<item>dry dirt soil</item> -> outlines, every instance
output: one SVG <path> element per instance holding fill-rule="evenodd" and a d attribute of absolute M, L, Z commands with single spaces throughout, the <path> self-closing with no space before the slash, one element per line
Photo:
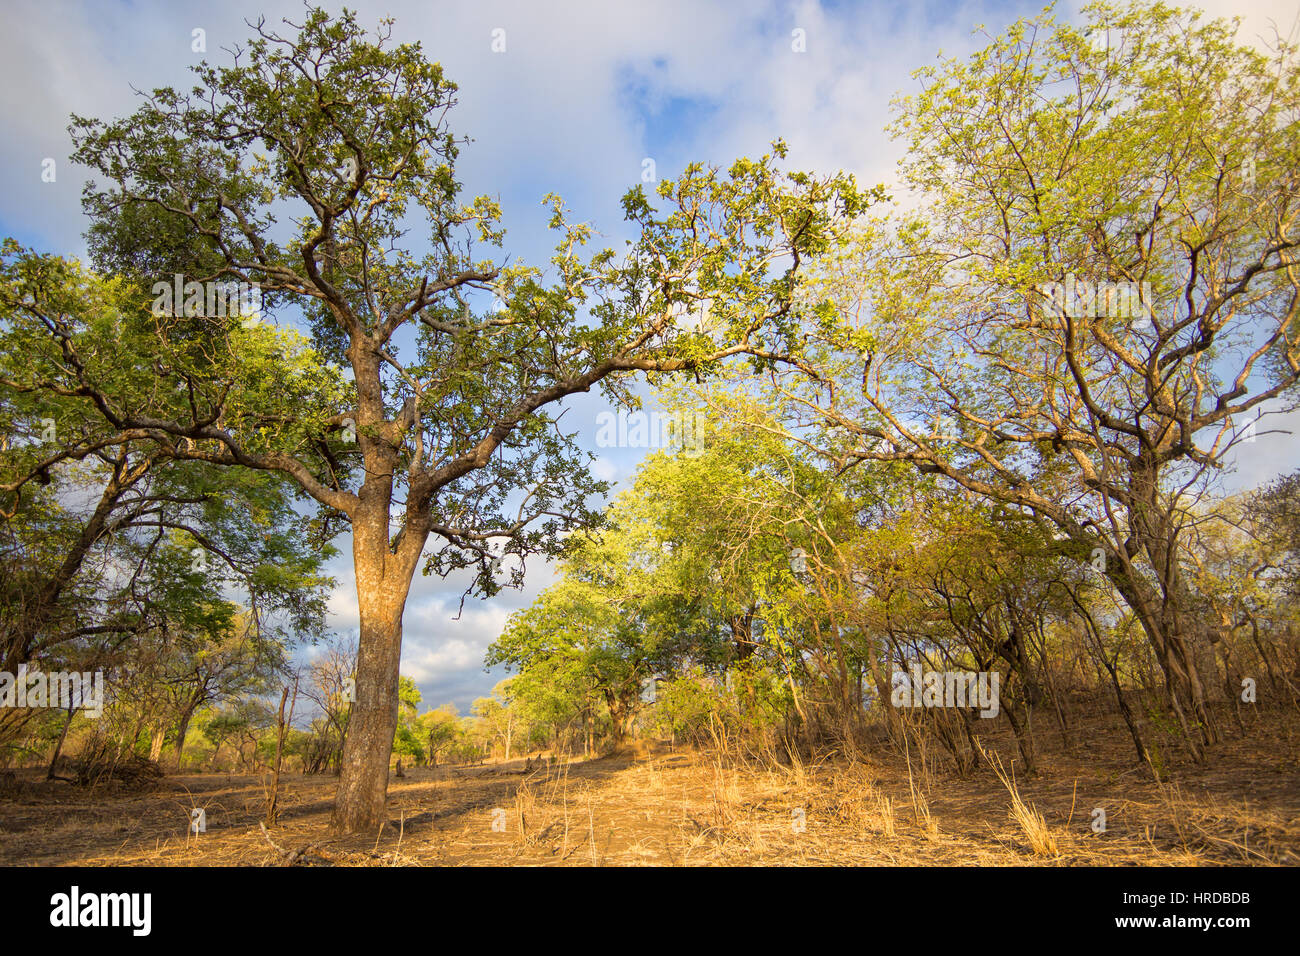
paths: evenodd
<path fill-rule="evenodd" d="M 1020 772 L 1011 740 L 992 740 L 1008 774 L 1005 783 L 988 764 L 960 777 L 933 754 L 887 752 L 853 760 L 835 755 L 792 765 L 658 745 L 526 771 L 524 760 L 474 767 L 413 768 L 390 784 L 389 822 L 373 837 L 333 839 L 328 824 L 335 778 L 294 774 L 282 776 L 278 822 L 262 830 L 269 776 L 216 773 L 168 776 L 142 789 L 112 783 L 93 788 L 44 780 L 42 771 L 23 770 L 0 797 L 0 865 L 359 865 L 363 866 L 458 865 L 590 866 L 595 865 L 1300 865 L 1300 739 L 1294 714 L 1257 724 L 1212 748 L 1207 768 L 1165 757 L 1169 765 L 1162 782 L 1134 763 L 1132 747 L 1115 727 L 1076 727 L 1078 743 L 1068 751 L 1042 739 L 1039 774 Z M 205 809 L 207 832 L 190 834 L 191 809 Z"/>

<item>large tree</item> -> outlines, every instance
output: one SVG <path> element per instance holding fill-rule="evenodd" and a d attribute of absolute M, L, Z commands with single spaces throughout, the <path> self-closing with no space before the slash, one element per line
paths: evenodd
<path fill-rule="evenodd" d="M 703 370 L 720 357 L 750 353 L 761 365 L 772 343 L 793 335 L 792 302 L 806 262 L 840 239 L 842 226 L 870 201 L 848 177 L 778 172 L 783 146 L 758 161 L 739 160 L 727 172 L 692 164 L 679 180 L 659 183 L 662 214 L 638 187 L 624 198 L 624 212 L 641 234 L 625 253 L 580 254 L 591 229 L 568 222 L 559 198 L 551 198 L 559 244 L 550 272 L 473 257 L 473 243 L 501 244 L 497 205 L 483 196 L 462 206 L 454 168 L 458 146 L 446 123 L 457 89 L 415 44 L 390 45 L 387 23 L 371 37 L 347 11 L 337 18 L 310 9 L 296 36 L 284 37 L 262 24 L 231 67 L 198 66 L 193 91 L 155 90 L 133 116 L 114 122 L 75 120 L 76 157 L 105 180 L 87 187 L 86 209 L 96 224 L 100 261 L 145 289 L 172 278 L 149 271 L 174 262 L 169 250 L 198 236 L 205 248 L 186 280 L 245 282 L 263 292 L 269 313 L 305 316 L 320 354 L 351 370 L 343 395 L 309 402 L 278 401 L 272 385 L 261 403 L 231 404 L 227 385 L 255 317 L 214 319 L 196 308 L 159 309 L 159 342 L 207 355 L 212 366 L 159 362 L 160 387 L 188 397 L 189 414 L 147 415 L 121 405 L 75 360 L 66 365 L 74 386 L 118 429 L 143 430 L 173 457 L 277 471 L 293 478 L 322 507 L 321 522 L 350 525 L 360 616 L 359 668 L 333 821 L 343 831 L 371 830 L 382 822 L 396 716 L 402 616 L 410 584 L 432 537 L 442 543 L 425 561 L 426 573 L 476 568 L 476 588 L 494 594 L 500 559 L 513 554 L 513 580 L 520 581 L 524 556 L 559 551 L 562 532 L 592 520 L 586 496 L 602 488 L 586 471 L 585 456 L 547 410 L 563 398 L 598 386 L 618 398 L 628 373 Z M 711 311 L 714 334 L 680 332 L 683 312 Z M 496 312 L 474 308 L 489 292 L 502 304 Z M 419 217 L 428 231 L 414 242 L 408 230 Z"/>

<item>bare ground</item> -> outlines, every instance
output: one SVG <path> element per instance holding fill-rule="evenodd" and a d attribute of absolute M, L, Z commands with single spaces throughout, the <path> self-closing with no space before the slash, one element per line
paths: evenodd
<path fill-rule="evenodd" d="M 885 753 L 856 761 L 833 756 L 801 765 L 744 762 L 712 752 L 672 751 L 663 745 L 524 773 L 524 761 L 470 768 L 415 768 L 390 785 L 389 824 L 373 837 L 334 840 L 328 828 L 335 778 L 288 775 L 281 778 L 280 819 L 267 834 L 260 827 L 270 775 L 173 775 L 142 791 L 115 785 L 94 789 L 43 780 L 40 771 L 19 771 L 18 783 L 0 796 L 0 864 L 9 865 L 498 865 L 1191 865 L 1300 865 L 1300 757 L 1294 715 L 1282 715 L 1212 748 L 1208 768 L 1172 760 L 1163 783 L 1134 763 L 1131 745 L 1112 728 L 1078 727 L 1080 744 L 1068 751 L 1042 748 L 1040 773 L 1027 777 L 1017 769 L 1012 784 L 1029 815 L 1014 816 L 1012 792 L 987 765 L 963 777 L 937 768 L 933 755 Z M 193 807 L 206 809 L 207 833 L 187 832 Z M 1010 740 L 998 740 L 996 750 L 1009 770 L 1015 753 Z M 1105 833 L 1093 832 L 1098 807 L 1105 811 Z"/>

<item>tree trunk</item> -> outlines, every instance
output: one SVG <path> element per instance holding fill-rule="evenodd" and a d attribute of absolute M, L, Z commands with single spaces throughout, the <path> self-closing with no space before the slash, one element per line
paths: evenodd
<path fill-rule="evenodd" d="M 398 685 L 402 635 L 402 617 L 408 584 L 381 580 L 378 587 L 364 588 L 359 574 L 360 633 L 355 684 L 356 699 L 352 706 L 342 755 L 340 779 L 332 822 L 337 830 L 354 833 L 374 830 L 383 822 L 390 763 L 399 710 Z"/>
<path fill-rule="evenodd" d="M 1136 717 L 1125 698 L 1117 667 L 1106 657 L 1104 648 L 1098 640 L 1098 654 L 1108 673 L 1115 693 L 1119 709 L 1131 736 L 1139 761 L 1146 765 L 1156 774 L 1156 769 L 1141 737 Z"/>
<path fill-rule="evenodd" d="M 400 534 L 390 538 L 395 472 L 403 439 L 403 426 L 385 418 L 379 346 L 362 334 L 354 334 L 348 352 L 353 367 L 358 399 L 357 436 L 365 466 L 365 481 L 357 493 L 356 509 L 351 515 L 354 565 L 360 618 L 360 627 L 355 692 L 340 763 L 340 778 L 332 821 L 335 832 L 358 833 L 376 830 L 384 821 L 387 784 L 400 703 L 398 693 L 403 613 L 415 568 L 430 530 L 428 512 L 406 513 Z"/>
<path fill-rule="evenodd" d="M 276 750 L 272 770 L 272 779 L 268 801 L 266 820 L 267 826 L 275 826 L 278 810 L 278 789 L 281 772 L 285 739 L 287 724 L 285 714 L 285 707 L 290 690 L 287 685 L 282 688 L 282 695 L 278 711 L 277 724 Z M 295 684 L 295 704 L 296 702 L 296 682 Z M 292 720 L 292 712 L 288 720 Z"/>
<path fill-rule="evenodd" d="M 151 745 L 149 755 L 149 761 L 157 762 L 161 757 L 166 731 L 165 727 L 160 726 L 153 730 L 151 738 Z"/>
<path fill-rule="evenodd" d="M 1159 500 L 1158 468 L 1151 464 L 1140 461 L 1134 469 L 1131 485 L 1134 500 L 1129 509 L 1131 538 L 1146 555 L 1158 578 L 1158 594 L 1153 594 L 1139 618 L 1157 650 L 1175 709 L 1194 760 L 1198 763 L 1205 763 L 1203 745 L 1217 742 L 1217 730 L 1207 707 L 1204 689 L 1198 670 L 1187 615 L 1187 593 L 1180 567 L 1178 553 L 1179 528 L 1170 509 Z M 1139 583 L 1132 581 L 1135 591 Z M 1193 722 L 1189 728 L 1187 717 Z"/>
<path fill-rule="evenodd" d="M 1187 672 L 1195 666 L 1185 653 L 1185 648 L 1177 636 L 1166 631 L 1164 616 L 1156 607 L 1157 599 L 1147 600 L 1133 577 L 1124 568 L 1114 567 L 1108 570 L 1107 575 L 1136 616 L 1150 642 L 1165 679 L 1165 698 L 1170 705 L 1180 726 L 1184 741 L 1194 761 L 1204 764 L 1205 760 L 1202 744 L 1204 730 L 1189 725 L 1188 714 L 1189 709 L 1194 721 L 1199 717 L 1195 694 L 1200 682 Z"/>
<path fill-rule="evenodd" d="M 375 831 L 384 821 L 390 762 L 399 712 L 398 684 L 402 637 L 402 619 L 415 561 L 399 561 L 389 548 L 388 489 L 379 489 L 372 501 L 364 488 L 362 494 L 367 514 L 359 514 L 353 523 L 353 544 L 360 623 L 355 692 L 342 753 L 339 783 L 332 820 L 335 831 L 350 833 Z"/>
<path fill-rule="evenodd" d="M 53 781 L 56 777 L 57 764 L 71 723 L 74 715 L 74 710 L 70 707 L 67 712 L 67 717 L 53 752 L 47 772 L 46 781 Z"/>
<path fill-rule="evenodd" d="M 177 773 L 181 773 L 185 740 L 195 707 L 190 707 L 183 711 L 178 722 L 177 737 L 175 747 L 176 751 L 175 762 Z"/>
<path fill-rule="evenodd" d="M 1022 723 L 1017 717 L 1015 711 L 1016 707 L 1014 702 L 1007 700 L 1003 702 L 1001 710 L 1011 727 L 1024 763 L 1026 773 L 1036 773 L 1036 764 L 1033 743 L 1027 725 L 1030 713 L 1030 707 L 1026 704 L 1026 723 Z"/>
<path fill-rule="evenodd" d="M 141 717 L 136 720 L 131 734 L 128 740 L 118 740 L 117 755 L 119 760 L 123 754 L 128 751 L 132 754 L 135 754 L 138 743 L 145 724 L 145 718 Z"/>

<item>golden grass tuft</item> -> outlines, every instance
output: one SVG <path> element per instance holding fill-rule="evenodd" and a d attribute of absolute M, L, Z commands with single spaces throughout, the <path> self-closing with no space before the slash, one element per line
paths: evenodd
<path fill-rule="evenodd" d="M 1028 841 L 1030 848 L 1035 855 L 1055 858 L 1060 856 L 1060 850 L 1056 836 L 1041 813 L 1031 804 L 1026 803 L 1020 795 L 1013 774 L 1009 776 L 997 754 L 991 756 L 981 748 L 981 752 L 1011 796 L 1010 816 L 1018 825 Z"/>

